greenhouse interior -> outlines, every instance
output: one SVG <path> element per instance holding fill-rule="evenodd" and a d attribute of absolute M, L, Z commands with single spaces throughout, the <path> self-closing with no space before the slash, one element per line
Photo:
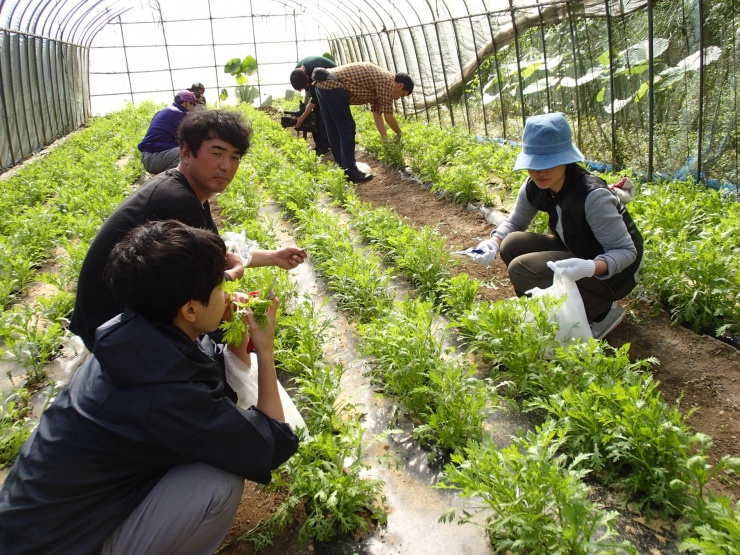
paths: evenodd
<path fill-rule="evenodd" d="M 342 554 L 740 553 L 740 11 L 739 0 L 90 0 L 0 0 L 0 419 L 0 553 L 100 553 Z M 179 378 L 210 404 L 139 392 L 153 380 L 136 360 L 167 330 L 125 301 L 82 334 L 80 303 L 120 301 L 145 283 L 174 295 L 206 265 L 228 300 L 216 334 L 180 311 L 164 323 L 192 341 L 152 360 L 176 370 L 178 356 L 221 374 Z M 152 248 L 128 259 L 127 273 L 114 264 L 135 239 L 115 228 L 129 225 L 148 233 L 186 233 L 189 226 L 219 233 L 226 258 L 211 266 L 180 256 L 177 276 L 150 273 L 132 264 L 168 254 Z M 227 511 L 179 532 L 201 490 L 167 499 L 171 511 L 151 509 L 169 475 L 200 463 L 236 480 Z M 545 286 L 519 274 L 513 238 L 527 231 L 561 241 L 546 266 Z M 608 192 L 611 232 L 586 199 L 560 206 L 557 187 L 540 174 L 562 166 L 566 184 L 579 171 L 589 195 Z M 537 123 L 564 118 L 568 157 L 538 168 L 531 141 Z M 153 170 L 145 142 L 162 114 L 178 113 L 166 166 Z M 107 337 L 121 336 L 129 318 L 149 325 L 137 344 L 117 345 L 122 386 L 104 363 Z M 199 201 L 193 216 L 175 206 L 151 208 L 146 191 L 175 182 Z M 234 117 L 235 135 L 192 137 L 200 116 Z M 239 449 L 206 437 L 240 426 L 255 436 Z M 212 484 L 193 470 L 178 491 Z M 83 282 L 92 258 L 99 258 L 98 282 Z M 185 423 L 191 427 L 184 436 L 152 436 Z M 192 178 L 205 170 L 230 174 L 197 183 Z M 164 229 L 153 224 L 164 218 L 189 225 Z M 208 308 L 208 295 L 181 299 Z M 331 66 L 304 71 L 318 57 Z M 296 88 L 293 76 L 300 68 L 306 84 Z M 612 281 L 629 267 L 629 281 Z"/>

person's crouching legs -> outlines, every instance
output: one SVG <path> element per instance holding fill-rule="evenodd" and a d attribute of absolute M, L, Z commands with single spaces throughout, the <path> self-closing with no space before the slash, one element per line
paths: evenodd
<path fill-rule="evenodd" d="M 554 236 L 530 232 L 512 232 L 501 242 L 500 255 L 508 269 L 508 274 L 517 295 L 521 297 L 529 290 L 536 287 L 543 289 L 551 286 L 553 281 L 553 273 L 547 266 L 547 262 L 568 258 L 573 256 L 561 241 Z"/>
<path fill-rule="evenodd" d="M 244 479 L 238 476 L 202 463 L 194 463 L 175 466 L 163 475 L 148 495 L 116 529 L 105 542 L 101 554 L 106 555 L 177 553 L 181 555 L 213 554 L 225 537 L 233 521 L 242 496 Z"/>

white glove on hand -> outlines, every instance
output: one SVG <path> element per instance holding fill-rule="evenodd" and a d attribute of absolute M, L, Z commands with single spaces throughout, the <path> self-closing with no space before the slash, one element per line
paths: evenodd
<path fill-rule="evenodd" d="M 482 265 L 489 266 L 493 264 L 499 251 L 500 246 L 492 239 L 482 241 L 478 244 L 475 250 L 482 251 L 481 253 L 477 253 L 472 258 L 474 262 Z"/>
<path fill-rule="evenodd" d="M 569 259 L 562 260 L 555 262 L 551 261 L 547 263 L 548 267 L 554 271 L 558 269 L 562 270 L 562 276 L 574 281 L 594 276 L 595 272 L 595 261 L 576 258 L 571 258 Z"/>

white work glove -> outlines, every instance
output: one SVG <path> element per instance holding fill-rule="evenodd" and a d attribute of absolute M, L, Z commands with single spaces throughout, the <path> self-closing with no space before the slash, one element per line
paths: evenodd
<path fill-rule="evenodd" d="M 569 259 L 561 260 L 556 262 L 548 261 L 547 266 L 552 270 L 560 269 L 562 276 L 574 281 L 594 276 L 595 272 L 595 261 L 576 258 L 571 258 Z"/>
<path fill-rule="evenodd" d="M 480 253 L 476 253 L 472 258 L 474 262 L 482 265 L 489 266 L 493 264 L 499 251 L 500 246 L 492 239 L 488 239 L 479 243 L 474 251 L 481 251 Z"/>
<path fill-rule="evenodd" d="M 623 204 L 624 205 L 635 199 L 635 186 L 629 178 L 623 177 L 616 183 L 610 185 L 610 188 Z"/>

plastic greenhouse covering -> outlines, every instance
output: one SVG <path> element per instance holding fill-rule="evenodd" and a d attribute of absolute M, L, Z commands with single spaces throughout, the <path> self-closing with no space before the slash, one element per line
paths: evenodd
<path fill-rule="evenodd" d="M 617 170 L 626 168 L 646 177 L 690 177 L 737 192 L 740 7 L 738 0 L 400 0 L 251 0 L 236 2 L 221 0 L 0 0 L 0 156 L 3 172 L 84 124 L 87 118 L 142 101 L 171 102 L 174 92 L 204 82 L 208 102 L 217 106 L 241 98 L 263 106 L 291 91 L 288 76 L 298 60 L 308 55 L 329 53 L 339 64 L 367 60 L 395 72 L 407 72 L 417 84 L 412 96 L 398 101 L 398 112 L 433 125 L 456 126 L 492 140 L 519 141 L 526 116 L 551 111 L 564 111 L 574 126 L 578 145 L 592 163 Z M 231 59 L 255 58 L 257 70 L 239 85 L 223 68 Z"/>

